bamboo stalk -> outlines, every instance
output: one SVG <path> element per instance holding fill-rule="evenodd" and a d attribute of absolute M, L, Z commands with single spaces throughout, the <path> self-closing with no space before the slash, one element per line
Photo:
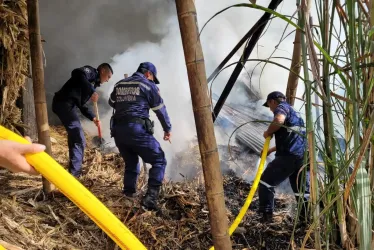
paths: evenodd
<path fill-rule="evenodd" d="M 329 67 L 330 66 L 328 61 L 325 57 L 323 60 L 323 85 L 326 95 L 326 102 L 323 103 L 324 129 L 325 145 L 325 149 L 327 152 L 327 157 L 330 159 L 326 161 L 327 172 L 330 176 L 329 180 L 331 181 L 335 180 L 334 183 L 334 191 L 337 195 L 340 190 L 340 185 L 339 180 L 340 179 L 336 178 L 337 174 L 337 162 L 336 143 L 334 133 L 334 123 L 332 111 L 331 92 L 330 88 Z M 321 34 L 322 38 L 323 48 L 328 52 L 330 52 L 330 45 L 331 47 L 330 38 L 330 22 L 328 1 L 324 1 L 323 8 L 323 13 L 322 18 L 324 26 L 321 26 L 322 30 Z M 340 232 L 340 238 L 343 246 L 345 246 L 348 237 L 347 233 L 345 217 L 343 204 L 343 200 L 341 197 L 337 200 L 335 208 L 338 219 L 338 224 Z"/>
<path fill-rule="evenodd" d="M 370 115 L 370 113 L 374 113 L 374 95 L 373 91 L 368 91 L 371 90 L 371 84 L 374 72 L 374 68 L 369 68 L 368 73 L 369 71 L 367 82 L 366 80 L 365 89 L 366 91 L 364 92 L 368 94 L 368 107 L 366 111 L 366 119 L 368 119 Z M 368 167 L 370 179 L 370 186 L 372 193 L 374 190 L 374 141 L 372 137 L 369 147 L 368 152 Z M 369 27 L 373 27 L 374 25 L 374 1 L 370 0 L 368 8 L 369 8 Z M 374 35 L 372 35 L 369 39 L 369 45 L 370 62 L 373 63 L 374 61 L 374 48 L 370 46 L 374 41 Z M 373 232 L 372 237 L 371 249 L 374 249 L 374 234 Z M 373 217 L 371 223 L 373 224 L 374 223 L 374 219 Z"/>
<path fill-rule="evenodd" d="M 348 142 L 349 142 L 352 135 L 352 124 L 351 120 L 352 112 L 352 103 L 347 103 L 347 106 L 345 112 L 346 116 L 344 121 L 345 139 L 345 143 L 346 141 L 348 146 Z M 351 239 L 355 239 L 357 224 L 356 220 L 353 219 L 352 216 L 348 216 L 347 228 Z M 349 146 L 346 149 L 345 156 L 345 161 L 349 160 L 351 154 L 351 150 Z M 344 203 L 349 208 L 352 204 L 353 199 L 349 199 L 349 203 Z"/>
<path fill-rule="evenodd" d="M 290 71 L 289 74 L 286 93 L 287 101 L 289 104 L 293 106 L 294 104 L 297 91 L 299 76 L 301 69 L 301 30 L 297 29 L 295 33 L 294 45 Z"/>
<path fill-rule="evenodd" d="M 318 186 L 316 158 L 316 148 L 314 130 L 314 126 L 312 114 L 312 104 L 311 95 L 312 83 L 309 79 L 308 65 L 307 58 L 307 47 L 308 47 L 305 34 L 301 35 L 302 52 L 303 66 L 305 83 L 306 95 L 306 103 L 305 107 L 306 117 L 306 126 L 308 143 L 310 162 L 311 189 L 310 191 L 314 224 L 316 225 L 314 237 L 315 241 L 314 243 L 317 250 L 321 250 L 321 239 L 319 217 L 318 194 Z M 309 25 L 308 22 L 309 13 L 311 4 L 310 0 L 306 4 L 306 0 L 302 0 L 302 7 L 299 13 L 299 17 L 301 20 L 301 28 L 304 29 Z"/>
<path fill-rule="evenodd" d="M 353 137 L 354 151 L 360 147 L 360 134 L 359 113 L 358 102 L 359 98 L 358 89 L 359 73 L 356 69 L 356 63 L 355 56 L 357 52 L 356 49 L 356 3 L 352 0 L 347 0 L 347 7 L 349 19 L 349 37 L 347 45 L 349 53 L 350 62 L 353 70 L 351 72 L 351 95 L 353 110 Z M 370 249 L 371 239 L 372 239 L 371 224 L 371 205 L 368 201 L 370 193 L 366 185 L 366 184 L 370 183 L 366 170 L 364 168 L 364 164 L 360 162 L 360 168 L 356 177 L 356 183 L 355 187 L 356 197 L 356 209 L 360 223 L 359 224 L 359 250 Z M 355 160 L 357 159 L 355 155 Z"/>
<path fill-rule="evenodd" d="M 191 92 L 192 102 L 199 145 L 204 176 L 206 193 L 209 212 L 210 224 L 214 247 L 218 250 L 227 250 L 232 249 L 228 228 L 228 219 L 226 213 L 224 198 L 223 181 L 220 166 L 218 151 L 214 133 L 213 121 L 211 113 L 211 105 L 208 93 L 208 88 L 202 48 L 200 42 L 195 6 L 193 0 L 176 0 L 176 5 L 186 64 Z"/>
<path fill-rule="evenodd" d="M 373 111 L 370 120 L 369 125 L 364 136 L 359 155 L 357 157 L 352 175 L 348 181 L 344 193 L 344 200 L 348 199 L 354 181 L 357 188 L 357 210 L 360 228 L 360 249 L 370 249 L 370 245 L 372 240 L 371 219 L 371 200 L 370 181 L 367 173 L 365 169 L 363 168 L 364 164 L 363 162 L 365 154 L 369 145 L 371 137 L 373 136 L 374 128 L 374 113 Z"/>
<path fill-rule="evenodd" d="M 32 70 L 33 86 L 34 94 L 35 110 L 38 133 L 38 142 L 46 146 L 46 152 L 50 155 L 52 154 L 50 137 L 46 102 L 46 98 L 44 84 L 44 71 L 42 59 L 42 48 L 40 31 L 39 12 L 39 5 L 38 0 L 27 0 L 27 4 L 28 20 L 30 49 L 31 55 Z M 54 188 L 52 184 L 50 183 L 43 177 L 43 188 L 44 194 L 48 195 L 52 192 Z"/>
<path fill-rule="evenodd" d="M 33 86 L 32 80 L 29 76 L 28 78 L 27 76 L 24 89 L 22 91 L 22 119 L 23 123 L 27 125 L 27 128 L 24 129 L 24 133 L 22 134 L 29 136 L 33 141 L 37 140 L 37 127 L 35 121 L 36 121 L 35 110 L 35 106 L 33 90 L 32 84 Z M 29 59 L 29 68 L 28 75 L 31 75 L 31 59 Z"/>
<path fill-rule="evenodd" d="M 372 190 L 374 187 L 374 144 L 372 141 L 368 149 L 370 149 L 369 170 L 371 173 L 371 184 Z M 368 107 L 366 116 L 369 117 L 370 113 L 374 111 L 374 93 L 372 92 L 365 92 L 370 94 L 368 101 L 369 99 L 369 107 Z M 370 27 L 374 27 L 374 0 L 370 0 Z M 369 73 L 368 81 L 367 82 L 366 89 L 370 89 L 370 82 L 374 75 L 374 68 L 370 68 Z M 370 48 L 371 62 L 374 63 L 374 48 Z M 372 35 L 371 40 L 372 44 L 374 41 L 374 35 Z M 373 239 L 373 243 L 374 245 L 374 241 Z"/>
<path fill-rule="evenodd" d="M 335 176 L 333 170 L 335 166 L 336 162 L 333 164 L 329 164 L 329 159 L 331 159 L 332 152 L 330 141 L 333 139 L 329 136 L 331 131 L 330 125 L 334 122 L 331 120 L 329 120 L 329 110 L 331 112 L 332 107 L 331 102 L 331 97 L 329 89 L 329 66 L 327 58 L 323 57 L 322 75 L 323 87 L 326 93 L 326 102 L 323 102 L 323 120 L 325 145 L 327 160 L 325 157 L 324 162 L 328 163 L 326 165 L 326 172 L 329 178 L 327 181 L 333 180 Z M 325 1 L 325 4 L 323 5 L 321 19 L 321 27 L 322 45 L 325 50 L 330 54 L 330 47 L 328 41 L 329 36 L 328 8 L 326 10 L 326 5 L 328 5 L 328 1 Z M 336 226 L 331 222 L 332 218 L 331 212 L 326 218 L 325 223 L 326 223 L 326 227 L 330 227 L 334 228 Z M 326 195 L 326 203 L 330 204 L 332 197 Z M 330 234 L 326 234 L 326 244 L 329 245 Z M 334 203 L 334 207 L 336 206 Z"/>

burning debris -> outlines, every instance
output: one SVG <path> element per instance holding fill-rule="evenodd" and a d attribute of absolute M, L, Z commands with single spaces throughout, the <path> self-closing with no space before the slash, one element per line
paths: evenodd
<path fill-rule="evenodd" d="M 178 182 L 169 181 L 163 185 L 160 202 L 161 210 L 157 213 L 144 211 L 141 207 L 138 199 L 133 203 L 126 202 L 121 192 L 123 171 L 123 163 L 121 158 L 117 153 L 102 154 L 97 150 L 88 145 L 83 169 L 86 174 L 79 180 L 94 193 L 149 249 L 208 249 L 212 243 L 210 236 L 210 227 L 208 217 L 208 212 L 201 171 L 196 170 L 197 176 L 190 181 Z M 41 190 L 41 177 L 32 177 L 21 174 L 11 174 L 2 169 L 0 194 L 1 200 L 0 225 L 0 240 L 4 243 L 16 246 L 20 249 L 115 249 L 114 243 L 80 210 L 70 201 L 59 192 L 54 193 L 54 199 L 47 201 L 37 201 L 36 197 Z M 258 206 L 258 199 L 254 199 L 247 214 L 236 233 L 232 237 L 233 249 L 288 249 L 293 229 L 293 213 L 295 208 L 294 199 L 291 195 L 279 195 L 276 200 L 276 224 L 261 224 L 256 213 Z M 224 186 L 227 211 L 230 221 L 234 220 L 244 202 L 251 186 L 227 169 L 224 179 Z M 67 166 L 68 155 L 66 148 L 65 130 L 58 126 L 51 131 L 54 158 L 63 166 Z M 190 152 L 186 152 L 187 156 L 180 155 L 179 170 L 187 166 L 199 166 L 199 153 L 194 146 Z M 305 228 L 297 227 L 294 236 L 294 245 L 299 246 L 305 234 Z M 144 195 L 146 179 L 143 171 L 139 181 L 140 195 Z"/>

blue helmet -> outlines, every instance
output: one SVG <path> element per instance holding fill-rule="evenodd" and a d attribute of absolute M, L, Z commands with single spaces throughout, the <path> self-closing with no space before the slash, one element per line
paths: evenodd
<path fill-rule="evenodd" d="M 148 71 L 152 72 L 152 73 L 154 77 L 154 81 L 157 85 L 158 84 L 160 83 L 157 77 L 157 70 L 153 63 L 148 62 L 144 62 L 140 64 L 137 70 L 138 72 L 142 69 L 148 70 Z"/>

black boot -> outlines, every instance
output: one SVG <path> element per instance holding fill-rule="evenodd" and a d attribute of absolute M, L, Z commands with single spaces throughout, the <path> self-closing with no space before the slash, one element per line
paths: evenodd
<path fill-rule="evenodd" d="M 160 190 L 160 187 L 158 186 L 149 186 L 147 192 L 142 201 L 142 203 L 141 203 L 145 210 L 153 210 L 158 211 L 159 209 L 158 205 L 157 204 L 158 199 Z"/>
<path fill-rule="evenodd" d="M 123 194 L 127 197 L 134 198 L 136 196 L 136 192 L 132 190 L 131 191 L 127 190 L 123 190 Z"/>
<path fill-rule="evenodd" d="M 261 223 L 272 223 L 273 221 L 273 213 L 271 212 L 264 212 L 263 211 L 262 216 L 260 220 Z"/>
<path fill-rule="evenodd" d="M 124 196 L 124 203 L 126 207 L 133 207 L 135 203 L 137 195 L 136 193 L 136 189 L 134 188 L 124 188 L 122 192 L 123 192 Z"/>

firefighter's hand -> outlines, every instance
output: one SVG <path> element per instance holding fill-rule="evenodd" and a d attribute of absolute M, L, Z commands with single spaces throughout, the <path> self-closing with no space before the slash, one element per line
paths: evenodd
<path fill-rule="evenodd" d="M 100 125 L 100 119 L 99 121 L 96 117 L 92 119 L 94 120 L 93 121 L 97 127 Z"/>
<path fill-rule="evenodd" d="M 271 134 L 267 131 L 265 131 L 263 135 L 265 139 L 270 136 L 271 138 L 272 134 Z"/>
<path fill-rule="evenodd" d="M 99 94 L 98 96 L 97 92 L 94 92 L 91 97 L 91 99 L 93 102 L 97 102 L 99 98 Z"/>
<path fill-rule="evenodd" d="M 164 137 L 162 138 L 166 141 L 169 141 L 171 137 L 171 132 L 164 132 Z"/>
<path fill-rule="evenodd" d="M 1 166 L 15 173 L 22 172 L 34 175 L 38 175 L 39 174 L 32 166 L 27 163 L 25 156 L 27 154 L 39 153 L 45 150 L 45 146 L 40 144 L 22 144 L 12 141 L 4 140 L 0 140 L 0 166 Z M 26 137 L 27 140 L 31 142 L 30 138 Z"/>

